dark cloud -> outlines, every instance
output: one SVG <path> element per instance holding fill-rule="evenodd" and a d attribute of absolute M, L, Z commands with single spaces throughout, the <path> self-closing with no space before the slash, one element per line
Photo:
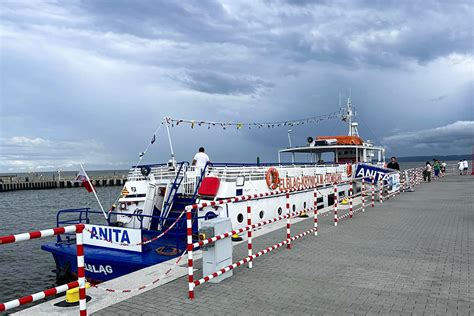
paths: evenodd
<path fill-rule="evenodd" d="M 458 121 L 444 126 L 423 130 L 401 133 L 383 138 L 383 141 L 389 148 L 393 152 L 400 151 L 404 148 L 411 148 L 411 155 L 424 155 L 434 153 L 465 154 L 467 150 L 474 145 L 474 121 Z"/>
<path fill-rule="evenodd" d="M 274 87 L 274 84 L 265 81 L 259 78 L 248 76 L 233 76 L 225 74 L 207 71 L 189 71 L 184 78 L 179 79 L 184 85 L 193 90 L 213 94 L 245 95 L 253 95 L 262 90 L 265 89 Z"/>
<path fill-rule="evenodd" d="M 162 118 L 168 115 L 178 118 L 205 119 L 216 121 L 268 121 L 307 117 L 335 111 L 338 107 L 338 94 L 343 91 L 343 104 L 351 87 L 354 102 L 358 107 L 361 136 L 373 139 L 384 139 L 401 131 L 430 130 L 437 126 L 449 126 L 452 122 L 472 120 L 472 68 L 474 64 L 472 49 L 472 1 L 272 1 L 156 1 L 92 0 L 63 2 L 52 0 L 48 1 L 0 1 L 1 70 L 0 77 L 0 150 L 9 154 L 2 156 L 1 171 L 17 165 L 33 169 L 35 165 L 68 164 L 76 154 L 74 148 L 94 153 L 84 157 L 96 161 L 129 161 L 132 165 Z M 254 130 L 199 131 L 179 127 L 172 130 L 177 155 L 188 160 L 198 143 L 206 146 L 216 161 L 253 159 L 257 154 L 263 159 L 275 160 L 277 150 L 287 144 L 286 129 Z M 307 137 L 321 134 L 346 133 L 346 126 L 337 122 L 293 128 L 294 143 L 303 142 Z M 167 147 L 161 136 L 148 156 L 150 162 L 168 159 Z M 408 155 L 412 148 L 404 138 L 387 138 L 396 155 Z M 456 134 L 447 133 L 447 151 L 467 151 L 466 142 L 456 141 Z M 410 142 L 427 144 L 426 140 L 412 138 Z M 22 145 L 10 143 L 12 139 L 25 140 Z"/>

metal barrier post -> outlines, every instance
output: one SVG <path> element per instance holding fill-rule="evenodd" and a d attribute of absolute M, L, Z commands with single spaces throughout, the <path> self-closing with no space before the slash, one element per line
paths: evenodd
<path fill-rule="evenodd" d="M 338 196 L 337 183 L 334 184 L 334 190 L 333 188 L 334 194 L 334 226 L 337 226 L 338 220 L 338 209 L 337 211 L 338 205 Z"/>
<path fill-rule="evenodd" d="M 353 216 L 353 182 L 351 179 L 350 183 L 349 192 L 349 217 L 352 218 Z"/>
<path fill-rule="evenodd" d="M 247 233 L 248 239 L 248 256 L 251 257 L 252 255 L 252 229 L 249 229 Z M 252 225 L 251 214 L 251 208 L 250 203 L 251 202 L 247 201 L 247 225 L 250 226 Z M 252 263 L 253 263 L 251 258 L 248 263 L 248 268 L 250 268 L 250 270 L 253 266 Z"/>
<path fill-rule="evenodd" d="M 188 295 L 189 299 L 194 299 L 194 288 L 193 265 L 193 253 L 192 230 L 192 210 L 189 208 L 186 209 L 187 240 L 188 262 Z"/>
<path fill-rule="evenodd" d="M 313 197 L 314 198 L 313 202 L 314 210 L 314 236 L 317 236 L 318 234 L 318 214 L 317 197 L 317 190 L 315 187 Z"/>
<path fill-rule="evenodd" d="M 361 196 L 362 202 L 361 200 L 362 206 L 362 212 L 365 212 L 365 181 L 363 177 L 362 179 L 361 192 Z"/>
<path fill-rule="evenodd" d="M 287 228 L 286 230 L 287 234 L 287 238 L 288 242 L 287 245 L 287 249 L 291 249 L 291 222 L 289 214 L 290 214 L 290 196 L 288 191 L 286 194 L 286 202 L 287 216 L 288 214 L 287 221 Z"/>
<path fill-rule="evenodd" d="M 380 181 L 379 182 L 379 203 L 383 203 L 383 180 L 382 180 Z"/>
<path fill-rule="evenodd" d="M 375 181 L 374 177 L 371 177 L 371 185 L 372 189 L 371 200 L 372 204 L 371 205 L 373 208 L 375 205 Z"/>
<path fill-rule="evenodd" d="M 77 273 L 79 285 L 79 298 L 80 316 L 84 316 L 87 315 L 86 285 L 85 273 L 84 262 L 84 256 L 83 235 L 83 231 L 85 227 L 84 225 L 77 225 L 76 228 L 76 240 L 77 262 Z"/>

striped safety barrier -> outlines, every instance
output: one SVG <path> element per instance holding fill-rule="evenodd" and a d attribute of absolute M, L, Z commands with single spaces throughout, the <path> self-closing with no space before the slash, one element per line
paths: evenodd
<path fill-rule="evenodd" d="M 338 222 L 338 188 L 337 184 L 338 183 L 334 184 L 333 193 L 334 191 L 334 202 L 333 206 L 334 222 L 334 226 L 337 226 Z"/>
<path fill-rule="evenodd" d="M 81 316 L 87 315 L 85 278 L 84 257 L 83 234 L 84 224 L 77 224 L 68 226 L 19 234 L 4 236 L 0 236 L 0 244 L 6 244 L 53 236 L 68 233 L 76 233 L 76 244 L 77 270 L 78 280 L 70 283 L 46 290 L 27 296 L 4 303 L 0 303 L 0 312 L 9 310 L 25 304 L 37 301 L 66 291 L 69 289 L 79 287 L 79 308 Z"/>

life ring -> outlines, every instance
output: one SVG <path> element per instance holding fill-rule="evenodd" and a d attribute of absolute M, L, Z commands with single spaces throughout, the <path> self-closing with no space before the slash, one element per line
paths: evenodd
<path fill-rule="evenodd" d="M 352 176 L 352 164 L 348 163 L 350 164 L 347 164 L 346 168 L 346 172 L 347 176 L 350 176 L 348 177 Z"/>
<path fill-rule="evenodd" d="M 277 188 L 279 184 L 280 180 L 279 177 L 279 173 L 277 169 L 273 167 L 272 167 L 268 169 L 266 173 L 266 182 L 268 187 L 273 190 Z"/>
<path fill-rule="evenodd" d="M 165 256 L 176 256 L 178 253 L 178 249 L 174 247 L 168 246 L 161 246 L 163 247 L 159 247 L 155 250 L 157 254 Z"/>

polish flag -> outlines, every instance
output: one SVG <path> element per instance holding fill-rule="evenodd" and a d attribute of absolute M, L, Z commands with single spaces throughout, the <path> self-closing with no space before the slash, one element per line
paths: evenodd
<path fill-rule="evenodd" d="M 80 170 L 82 171 L 79 171 L 76 177 L 75 181 L 80 182 L 82 182 L 82 184 L 86 189 L 89 193 L 95 191 L 95 189 L 91 182 L 90 182 L 89 178 L 85 172 L 86 171 Z"/>

